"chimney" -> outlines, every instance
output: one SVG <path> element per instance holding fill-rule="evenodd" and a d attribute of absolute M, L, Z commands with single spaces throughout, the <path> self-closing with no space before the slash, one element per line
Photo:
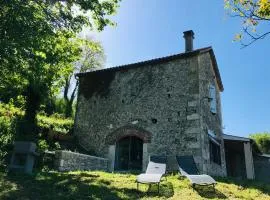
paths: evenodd
<path fill-rule="evenodd" d="M 193 46 L 194 32 L 191 30 L 183 32 L 184 34 L 184 36 L 183 36 L 185 39 L 185 52 L 188 52 L 193 51 Z"/>

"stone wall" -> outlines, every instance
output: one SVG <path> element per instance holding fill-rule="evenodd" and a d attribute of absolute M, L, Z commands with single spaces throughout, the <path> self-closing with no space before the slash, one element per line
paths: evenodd
<path fill-rule="evenodd" d="M 107 171 L 108 169 L 108 160 L 103 158 L 81 154 L 73 152 L 67 151 L 56 151 L 55 154 L 55 169 L 61 171 L 68 171 L 87 170 L 98 170 Z"/>
<path fill-rule="evenodd" d="M 144 155 L 166 155 L 170 156 L 181 155 L 194 155 L 198 162 L 201 155 L 201 145 L 200 117 L 198 111 L 199 86 L 198 77 L 198 60 L 196 55 L 187 57 L 167 62 L 133 68 L 129 68 L 118 70 L 103 70 L 87 74 L 86 76 L 80 77 L 80 85 L 78 99 L 78 104 L 75 123 L 75 133 L 79 140 L 80 145 L 97 156 L 106 157 L 114 153 L 109 152 L 109 145 L 112 145 L 111 138 L 114 137 L 114 145 L 117 140 L 118 130 L 129 128 L 143 132 L 151 133 L 149 137 L 147 135 L 147 148 Z M 110 138 L 109 143 L 106 138 Z M 143 159 L 147 162 L 147 157 Z"/>
<path fill-rule="evenodd" d="M 221 104 L 219 91 L 217 88 L 217 114 L 213 115 L 210 111 L 210 107 L 208 99 L 209 95 L 209 84 L 214 83 L 217 87 L 211 61 L 210 52 L 205 53 L 189 54 L 183 57 L 156 63 L 145 64 L 139 67 L 129 67 L 103 70 L 92 72 L 80 77 L 80 82 L 77 109 L 74 130 L 80 145 L 95 155 L 108 158 L 110 161 L 110 169 L 113 170 L 114 155 L 117 141 L 126 134 L 133 133 L 144 141 L 143 158 L 143 170 L 146 167 L 149 155 L 165 155 L 169 157 L 168 170 L 177 170 L 176 160 L 174 159 L 176 155 L 193 155 L 196 163 L 201 173 L 205 173 L 222 176 L 226 174 L 224 147 L 222 136 Z M 221 142 L 221 156 L 222 164 L 218 165 L 210 162 L 208 130 L 214 131 Z"/>
<path fill-rule="evenodd" d="M 222 176 L 226 176 L 226 166 L 224 146 L 222 124 L 222 120 L 221 101 L 219 88 L 216 80 L 217 78 L 214 73 L 212 60 L 209 52 L 199 54 L 198 60 L 199 58 L 199 71 L 200 95 L 199 100 L 200 108 L 201 124 L 200 122 L 201 127 L 202 147 L 202 155 L 201 160 L 203 172 L 211 175 Z M 210 158 L 210 154 L 209 139 L 208 132 L 209 130 L 213 132 L 216 136 L 216 138 L 220 141 L 221 147 L 221 165 L 211 162 Z M 215 114 L 211 113 L 210 109 L 209 88 L 210 84 L 214 85 L 216 89 L 216 101 L 217 113 Z"/>
<path fill-rule="evenodd" d="M 254 155 L 254 163 L 255 179 L 260 181 L 264 181 L 270 183 L 270 156 L 262 156 Z"/>

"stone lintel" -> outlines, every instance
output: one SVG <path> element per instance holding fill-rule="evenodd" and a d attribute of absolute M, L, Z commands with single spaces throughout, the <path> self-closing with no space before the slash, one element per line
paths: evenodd
<path fill-rule="evenodd" d="M 200 133 L 200 128 L 190 128 L 185 131 L 187 135 L 188 134 L 195 134 Z"/>
<path fill-rule="evenodd" d="M 200 115 L 196 113 L 192 114 L 187 116 L 187 120 L 198 120 L 200 117 Z"/>
<path fill-rule="evenodd" d="M 189 148 L 198 149 L 200 148 L 200 142 L 198 141 L 194 142 L 189 142 L 188 145 Z"/>
<path fill-rule="evenodd" d="M 189 107 L 196 107 L 197 105 L 197 101 L 189 101 L 188 104 Z"/>

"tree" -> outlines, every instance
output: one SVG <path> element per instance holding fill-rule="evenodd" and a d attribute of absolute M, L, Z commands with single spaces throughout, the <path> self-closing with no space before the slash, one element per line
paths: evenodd
<path fill-rule="evenodd" d="M 83 26 L 94 27 L 101 31 L 106 25 L 113 24 L 107 17 L 115 12 L 120 0 L 43 0 L 37 0 L 33 1 L 29 0 L 22 1 L 18 0 L 10 0 L 8 1 L 0 1 L 0 68 L 0 89 L 4 94 L 15 95 L 21 94 L 26 98 L 25 115 L 25 119 L 29 122 L 35 124 L 36 113 L 42 101 L 58 88 L 64 83 L 63 77 L 72 72 L 72 64 L 80 58 L 81 50 L 80 48 L 82 40 L 75 37 L 81 31 Z"/>
<path fill-rule="evenodd" d="M 228 9 L 232 17 L 240 17 L 243 23 L 242 31 L 241 33 L 236 35 L 235 40 L 240 41 L 242 46 L 242 47 L 246 47 L 252 44 L 258 40 L 263 39 L 270 34 L 270 30 L 261 33 L 256 29 L 260 25 L 269 25 L 270 19 L 270 1 L 268 0 L 225 0 L 225 8 Z"/>
<path fill-rule="evenodd" d="M 74 100 L 75 99 L 79 83 L 79 81 L 75 78 L 75 74 L 77 73 L 81 73 L 86 72 L 94 68 L 99 68 L 103 66 L 105 59 L 104 50 L 100 43 L 88 38 L 85 42 L 81 48 L 82 50 L 82 55 L 80 60 L 74 64 L 74 68 L 72 72 L 73 73 L 68 74 L 65 79 L 64 91 L 65 109 L 65 116 L 67 117 L 71 117 L 72 115 L 72 108 Z M 72 87 L 72 82 L 76 82 L 73 88 Z"/>
<path fill-rule="evenodd" d="M 259 149 L 262 153 L 270 154 L 270 133 L 257 133 L 255 134 L 251 134 L 250 137 L 251 138 L 255 141 Z"/>

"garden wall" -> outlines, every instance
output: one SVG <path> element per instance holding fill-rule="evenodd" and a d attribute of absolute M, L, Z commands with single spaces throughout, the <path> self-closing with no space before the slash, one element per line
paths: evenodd
<path fill-rule="evenodd" d="M 87 170 L 98 170 L 107 171 L 108 169 L 108 160 L 103 158 L 92 156 L 87 155 L 68 151 L 56 151 L 55 154 L 55 162 L 54 162 L 56 170 L 61 171 L 68 171 Z"/>
<path fill-rule="evenodd" d="M 258 155 L 254 156 L 254 162 L 255 178 L 256 180 L 263 181 L 270 183 L 270 156 L 269 156 Z"/>

